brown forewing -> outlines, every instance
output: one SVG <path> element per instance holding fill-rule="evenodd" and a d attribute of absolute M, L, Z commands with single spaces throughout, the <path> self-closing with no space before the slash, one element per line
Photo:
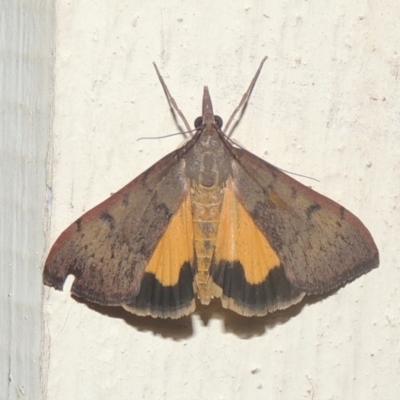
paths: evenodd
<path fill-rule="evenodd" d="M 233 162 L 233 173 L 237 196 L 278 254 L 283 268 L 290 283 L 295 287 L 307 293 L 320 293 L 336 287 L 361 275 L 378 266 L 379 262 L 378 250 L 369 232 L 359 219 L 337 203 L 319 194 L 290 177 L 275 167 L 245 150 L 232 148 L 235 158 Z"/>
<path fill-rule="evenodd" d="M 188 188 L 183 169 L 184 162 L 181 158 L 181 150 L 178 149 L 165 157 L 109 198 L 85 214 L 64 231 L 53 246 L 46 261 L 43 275 L 44 283 L 60 290 L 68 274 L 76 275 L 71 291 L 76 295 L 90 301 L 105 305 L 118 305 L 127 303 L 138 294 L 145 267 L 155 248 Z"/>

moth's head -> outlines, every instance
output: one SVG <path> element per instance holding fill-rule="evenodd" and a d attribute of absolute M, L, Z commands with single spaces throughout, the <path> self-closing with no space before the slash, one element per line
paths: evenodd
<path fill-rule="evenodd" d="M 204 86 L 202 112 L 202 116 L 197 118 L 194 123 L 196 129 L 202 128 L 203 130 L 208 128 L 211 129 L 215 127 L 215 126 L 219 129 L 221 129 L 223 124 L 222 118 L 216 115 L 214 116 L 212 103 L 209 91 L 207 86 Z"/>

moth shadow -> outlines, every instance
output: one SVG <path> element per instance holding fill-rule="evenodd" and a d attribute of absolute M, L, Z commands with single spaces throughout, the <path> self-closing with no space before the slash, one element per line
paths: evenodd
<path fill-rule="evenodd" d="M 226 319 L 225 324 L 225 328 L 226 332 L 231 332 L 244 339 L 248 339 L 255 336 L 260 336 L 276 327 L 285 323 L 291 319 L 296 317 L 302 312 L 304 308 L 308 307 L 328 297 L 334 292 L 330 292 L 319 295 L 313 295 L 307 296 L 299 303 L 293 305 L 283 310 L 279 310 L 261 317 L 245 317 L 235 314 L 229 314 L 229 318 Z"/>
<path fill-rule="evenodd" d="M 213 301 L 210 305 L 206 307 L 197 302 L 196 311 L 192 314 L 199 318 L 203 326 L 207 327 L 211 320 L 221 320 L 224 332 L 233 334 L 243 339 L 247 339 L 263 335 L 270 330 L 277 326 L 285 323 L 292 318 L 296 317 L 302 312 L 303 308 L 309 306 L 326 298 L 338 290 L 332 290 L 332 291 L 319 295 L 306 296 L 301 302 L 283 310 L 280 310 L 262 317 L 245 317 L 223 308 L 218 300 Z M 167 319 L 139 316 L 132 314 L 120 307 L 103 306 L 87 302 L 80 298 L 73 296 L 75 300 L 91 309 L 108 317 L 124 320 L 126 324 L 139 331 L 144 332 L 151 332 L 162 337 L 177 340 L 188 339 L 194 335 L 193 319 L 191 315 L 177 319 Z"/>
<path fill-rule="evenodd" d="M 338 290 L 337 288 L 323 294 L 306 296 L 300 303 L 293 305 L 286 309 L 277 311 L 264 316 L 248 317 L 242 316 L 224 308 L 216 301 L 209 306 L 195 310 L 199 315 L 204 325 L 207 326 L 211 319 L 219 319 L 223 321 L 224 325 L 224 331 L 235 335 L 243 339 L 247 339 L 263 335 L 270 330 L 277 326 L 285 323 L 289 320 L 299 315 L 303 309 L 328 297 Z"/>
<path fill-rule="evenodd" d="M 73 296 L 76 301 L 101 314 L 110 318 L 114 318 L 124 320 L 126 324 L 139 331 L 145 332 L 150 331 L 157 335 L 168 338 L 179 340 L 185 339 L 191 337 L 193 333 L 193 328 L 190 315 L 179 319 L 167 319 L 138 316 L 131 313 L 120 307 L 108 306 L 104 306 L 88 302 L 81 298 Z"/>

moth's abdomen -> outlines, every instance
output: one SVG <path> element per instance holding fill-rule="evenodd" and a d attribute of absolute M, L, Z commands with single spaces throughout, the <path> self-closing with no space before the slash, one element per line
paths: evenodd
<path fill-rule="evenodd" d="M 192 215 L 193 223 L 194 241 L 196 265 L 195 286 L 199 298 L 202 304 L 209 305 L 211 298 L 216 295 L 213 292 L 213 283 L 210 274 L 210 267 L 214 252 L 220 219 L 221 208 L 225 190 L 217 185 L 210 187 L 206 187 L 198 184 L 191 188 Z"/>

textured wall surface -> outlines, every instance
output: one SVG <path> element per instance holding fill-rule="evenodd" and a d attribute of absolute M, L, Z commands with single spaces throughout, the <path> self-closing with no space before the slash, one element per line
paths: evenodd
<path fill-rule="evenodd" d="M 0 192 L 0 400 L 28 399 L 40 400 L 42 391 L 40 375 L 41 371 L 42 307 L 43 290 L 41 275 L 45 246 L 47 215 L 44 220 L 46 205 L 46 161 L 53 114 L 53 40 L 55 13 L 53 1 L 42 0 L 20 1 L 0 1 Z"/>
<path fill-rule="evenodd" d="M 54 122 L 51 144 L 52 199 L 50 209 L 49 245 L 75 219 L 114 192 L 181 143 L 181 137 L 136 141 L 141 137 L 154 137 L 177 132 L 151 62 L 156 61 L 171 91 L 189 121 L 200 115 L 203 84 L 209 85 L 216 113 L 227 120 L 247 87 L 263 55 L 269 56 L 245 115 L 234 136 L 244 147 L 283 169 L 318 179 L 297 178 L 338 202 L 359 216 L 374 236 L 381 255 L 381 267 L 329 296 L 310 299 L 284 312 L 257 319 L 246 319 L 223 310 L 217 302 L 207 309 L 199 307 L 193 316 L 175 322 L 136 317 L 119 310 L 93 309 L 72 299 L 69 293 L 70 278 L 63 293 L 45 289 L 44 321 L 43 384 L 48 400 L 93 399 L 266 399 L 398 399 L 400 395 L 400 295 L 399 240 L 399 146 L 400 108 L 399 99 L 400 3 L 374 1 L 197 1 L 91 1 L 57 1 L 57 15 Z"/>

